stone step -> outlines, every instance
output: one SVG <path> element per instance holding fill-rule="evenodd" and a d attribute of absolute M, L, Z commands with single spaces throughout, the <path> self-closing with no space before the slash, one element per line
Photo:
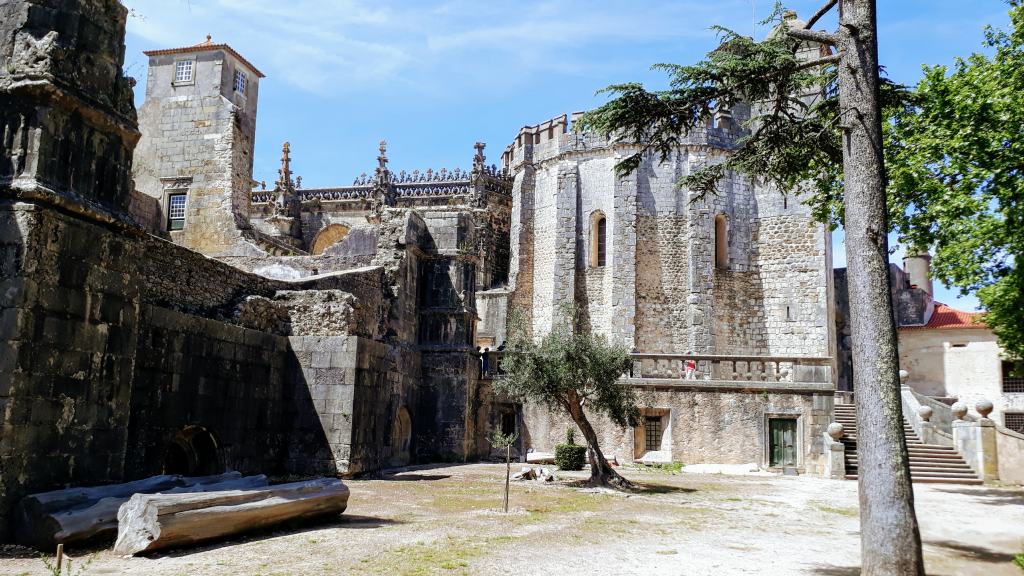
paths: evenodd
<path fill-rule="evenodd" d="M 980 479 L 974 478 L 954 478 L 950 477 L 944 478 L 931 477 L 921 478 L 912 476 L 912 482 L 921 484 L 928 483 L 941 483 L 967 485 L 982 485 L 983 483 Z M 851 480 L 857 480 L 858 476 L 855 474 L 847 474 L 844 479 Z"/>

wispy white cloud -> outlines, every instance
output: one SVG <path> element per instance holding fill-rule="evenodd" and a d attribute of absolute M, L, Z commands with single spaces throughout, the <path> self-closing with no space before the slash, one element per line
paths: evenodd
<path fill-rule="evenodd" d="M 432 2 L 374 2 L 363 0 L 296 0 L 286 3 L 275 0 L 124 0 L 143 17 L 130 19 L 128 31 L 153 44 L 153 48 L 195 44 L 211 33 L 216 41 L 228 42 L 272 76 L 298 88 L 323 94 L 358 89 L 371 90 L 387 85 L 413 86 L 424 92 L 444 90 L 452 78 L 469 81 L 483 79 L 476 71 L 502 69 L 502 82 L 513 83 L 543 72 L 582 73 L 618 56 L 591 50 L 596 46 L 610 47 L 618 43 L 642 44 L 670 39 L 677 41 L 710 37 L 709 26 L 747 4 L 746 0 L 712 3 L 695 0 L 627 5 L 611 1 L 557 0 L 496 1 L 440 0 Z"/>

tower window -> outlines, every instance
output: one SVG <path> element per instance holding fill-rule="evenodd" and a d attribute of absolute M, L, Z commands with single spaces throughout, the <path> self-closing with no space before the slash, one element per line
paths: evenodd
<path fill-rule="evenodd" d="M 236 70 L 234 74 L 234 91 L 244 94 L 246 93 L 247 85 L 247 76 L 243 71 Z"/>
<path fill-rule="evenodd" d="M 592 214 L 591 219 L 590 263 L 591 267 L 605 267 L 607 259 L 607 220 L 605 216 L 602 212 L 598 211 Z"/>
<path fill-rule="evenodd" d="M 186 194 L 182 193 L 176 193 L 168 196 L 168 230 L 181 230 L 184 228 L 186 203 Z"/>
<path fill-rule="evenodd" d="M 193 81 L 194 77 L 194 60 L 182 60 L 176 62 L 175 75 L 175 83 L 188 83 Z"/>
<path fill-rule="evenodd" d="M 728 269 L 729 265 L 728 242 L 728 220 L 724 214 L 720 214 L 715 217 L 715 264 L 718 269 Z"/>

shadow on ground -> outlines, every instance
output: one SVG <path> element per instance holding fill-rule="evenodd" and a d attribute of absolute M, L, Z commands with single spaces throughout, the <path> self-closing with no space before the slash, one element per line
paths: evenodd
<path fill-rule="evenodd" d="M 1005 553 L 992 550 L 978 546 L 974 546 L 958 542 L 945 540 L 946 541 L 927 541 L 924 545 L 940 548 L 951 552 L 960 557 L 979 562 L 996 563 L 1000 564 L 1013 562 L 1015 555 L 1013 554 Z"/>
<path fill-rule="evenodd" d="M 993 505 L 1024 505 L 1024 491 L 1017 489 L 971 488 L 966 487 L 962 488 L 947 488 L 937 489 L 942 493 L 959 494 L 977 498 L 982 503 Z"/>
<path fill-rule="evenodd" d="M 330 517 L 319 520 L 288 523 L 264 530 L 259 530 L 225 540 L 220 540 L 190 547 L 156 551 L 151 554 L 142 555 L 151 558 L 158 558 L 164 556 L 176 558 L 233 546 L 245 543 L 270 539 L 277 537 L 298 535 L 332 528 L 345 529 L 371 529 L 394 525 L 405 524 L 400 520 L 354 515 L 343 515 L 336 517 Z"/>

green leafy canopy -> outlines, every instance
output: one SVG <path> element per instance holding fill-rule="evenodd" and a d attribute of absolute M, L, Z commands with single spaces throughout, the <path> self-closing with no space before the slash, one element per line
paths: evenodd
<path fill-rule="evenodd" d="M 624 347 L 611 344 L 604 336 L 573 328 L 577 324 L 574 320 L 557 327 L 536 342 L 532 338 L 526 321 L 520 312 L 512 311 L 509 316 L 508 340 L 501 365 L 504 376 L 493 384 L 495 389 L 516 399 L 539 402 L 564 413 L 570 413 L 570 403 L 577 401 L 591 412 L 604 414 L 619 427 L 637 426 L 640 416 L 634 387 L 619 385 L 620 376 L 629 372 L 632 362 L 629 352 Z M 569 318 L 575 318 L 574 311 L 569 311 Z"/>
<path fill-rule="evenodd" d="M 925 68 L 924 78 L 914 91 L 882 78 L 879 97 L 882 110 L 890 228 L 906 246 L 934 248 L 934 278 L 965 293 L 976 291 L 987 312 L 986 321 L 1010 352 L 1024 355 L 1024 278 L 1015 263 L 1024 251 L 1021 203 L 1024 193 L 1024 19 L 1019 0 L 1010 0 L 1012 32 L 987 29 L 986 45 L 995 55 L 976 54 L 956 62 L 952 72 L 944 67 Z M 604 90 L 614 98 L 584 116 L 578 126 L 641 145 L 616 166 L 623 175 L 637 170 L 646 155 L 655 154 L 665 161 L 693 134 L 704 129 L 718 110 L 749 106 L 751 118 L 744 124 L 746 134 L 722 161 L 700 166 L 678 182 L 699 196 L 716 193 L 721 180 L 734 172 L 750 175 L 787 193 L 800 190 L 817 220 L 836 228 L 844 219 L 842 138 L 844 125 L 854 121 L 839 110 L 837 58 L 824 47 L 816 55 L 803 40 L 792 37 L 780 5 L 769 20 L 778 26 L 761 43 L 720 27 L 720 46 L 694 65 L 660 64 L 654 67 L 669 74 L 669 89 L 652 92 L 635 83 L 613 85 Z"/>

